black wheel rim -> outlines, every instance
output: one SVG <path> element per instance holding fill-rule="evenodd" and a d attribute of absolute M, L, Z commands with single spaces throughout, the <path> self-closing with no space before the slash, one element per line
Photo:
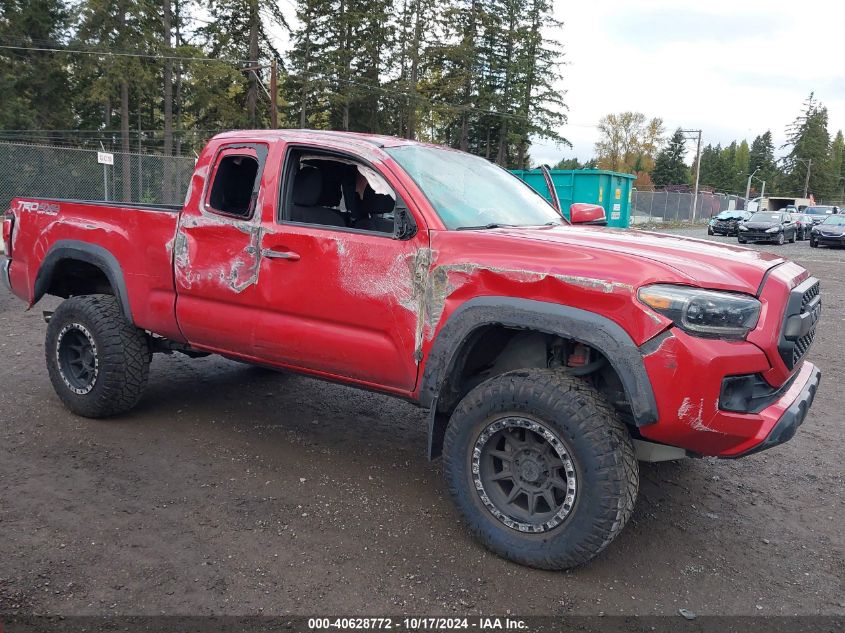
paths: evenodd
<path fill-rule="evenodd" d="M 563 523 L 573 508 L 577 492 L 577 479 L 575 466 L 568 449 L 562 440 L 546 426 L 528 418 L 518 417 L 505 417 L 490 423 L 479 436 L 473 449 L 472 460 L 473 482 L 481 500 L 493 516 L 510 528 L 523 532 L 547 532 Z"/>
<path fill-rule="evenodd" d="M 59 333 L 56 351 L 59 371 L 64 382 L 70 390 L 80 395 L 88 394 L 96 383 L 99 367 L 96 345 L 92 335 L 82 324 L 73 323 L 65 326 Z"/>

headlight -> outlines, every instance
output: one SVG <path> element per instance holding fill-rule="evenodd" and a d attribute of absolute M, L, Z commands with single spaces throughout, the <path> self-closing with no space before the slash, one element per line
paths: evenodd
<path fill-rule="evenodd" d="M 738 229 L 743 231 L 747 231 L 749 229 L 744 225 L 739 225 Z"/>
<path fill-rule="evenodd" d="M 781 229 L 778 227 L 773 227 L 765 230 L 766 233 L 775 233 L 779 231 Z"/>
<path fill-rule="evenodd" d="M 681 329 L 698 336 L 732 339 L 741 339 L 756 326 L 760 311 L 760 301 L 749 295 L 706 290 L 691 287 L 662 284 L 641 287 L 638 292 L 638 299 L 650 308 L 672 320 Z"/>

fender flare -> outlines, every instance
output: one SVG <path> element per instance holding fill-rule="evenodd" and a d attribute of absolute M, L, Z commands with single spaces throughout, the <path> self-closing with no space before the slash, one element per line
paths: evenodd
<path fill-rule="evenodd" d="M 100 246 L 76 240 L 59 240 L 52 245 L 43 259 L 35 280 L 32 304 L 37 303 L 44 295 L 49 287 L 56 268 L 62 261 L 69 260 L 81 261 L 95 266 L 105 274 L 120 303 L 123 314 L 129 323 L 134 323 L 128 298 L 128 294 L 122 269 L 118 261 L 111 252 Z"/>
<path fill-rule="evenodd" d="M 631 406 L 635 424 L 639 427 L 658 422 L 658 410 L 652 387 L 644 365 L 642 352 L 623 328 L 609 318 L 578 308 L 534 300 L 489 296 L 472 299 L 457 308 L 441 329 L 433 344 L 424 369 L 419 396 L 419 404 L 430 409 L 428 442 L 430 459 L 439 455 L 448 417 L 437 410 L 437 401 L 447 378 L 454 369 L 460 352 L 473 334 L 490 325 L 499 325 L 520 329 L 533 330 L 572 339 L 594 347 L 604 355 L 618 375 Z"/>

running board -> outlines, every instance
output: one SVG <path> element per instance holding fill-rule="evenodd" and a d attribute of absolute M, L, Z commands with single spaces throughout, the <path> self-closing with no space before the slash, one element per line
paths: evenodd
<path fill-rule="evenodd" d="M 658 462 L 678 460 L 688 457 L 686 451 L 680 448 L 633 439 L 634 446 L 637 460 L 645 462 Z"/>

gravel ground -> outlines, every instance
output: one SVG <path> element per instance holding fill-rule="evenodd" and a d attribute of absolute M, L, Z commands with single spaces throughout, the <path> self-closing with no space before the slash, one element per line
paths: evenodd
<path fill-rule="evenodd" d="M 440 466 L 424 459 L 425 414 L 407 403 L 297 376 L 274 373 L 215 358 L 155 357 L 147 394 L 134 413 L 109 422 L 83 419 L 66 412 L 52 391 L 43 362 L 44 324 L 38 311 L 28 312 L 9 293 L 0 293 L 0 612 L 55 614 L 476 614 L 677 614 L 680 607 L 701 614 L 746 615 L 845 614 L 845 577 L 842 390 L 837 386 L 845 353 L 845 251 L 812 249 L 806 242 L 771 248 L 800 262 L 823 280 L 824 322 L 809 358 L 823 369 L 824 379 L 810 416 L 791 443 L 735 462 L 706 459 L 642 466 L 641 492 L 634 516 L 622 535 L 589 566 L 558 574 L 525 568 L 494 557 L 472 539 L 447 497 Z M 705 236 L 703 228 L 677 232 Z"/>

